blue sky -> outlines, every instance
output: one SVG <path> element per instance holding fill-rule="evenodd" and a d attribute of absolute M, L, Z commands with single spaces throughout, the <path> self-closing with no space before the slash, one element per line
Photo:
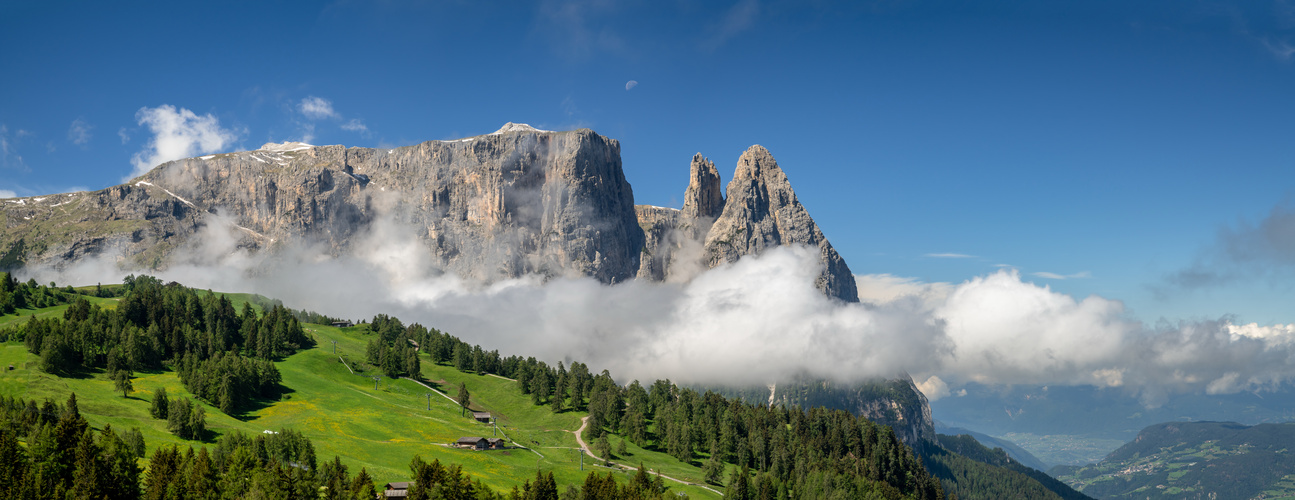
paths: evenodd
<path fill-rule="evenodd" d="M 692 154 L 700 151 L 716 162 L 726 183 L 739 154 L 752 143 L 766 145 L 784 167 L 801 199 L 856 274 L 889 274 L 927 281 L 960 282 L 1010 265 L 1030 280 L 1079 297 L 1095 294 L 1125 301 L 1131 315 L 1148 322 L 1236 315 L 1239 322 L 1290 323 L 1295 272 L 1295 4 L 1284 2 L 938 2 L 740 2 L 351 2 L 143 3 L 5 2 L 0 16 L 0 194 L 21 196 L 113 186 L 149 159 L 150 121 L 158 109 L 191 111 L 225 150 L 253 149 L 266 142 L 307 139 L 314 144 L 389 146 L 489 133 L 510 120 L 552 130 L 588 127 L 621 141 L 625 169 L 639 203 L 679 207 Z"/>

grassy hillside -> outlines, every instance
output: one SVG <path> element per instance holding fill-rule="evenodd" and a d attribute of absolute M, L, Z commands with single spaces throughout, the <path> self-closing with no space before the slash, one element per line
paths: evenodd
<path fill-rule="evenodd" d="M 1240 498 L 1295 499 L 1295 424 L 1260 424 L 1252 427 L 1228 422 L 1176 422 L 1153 425 L 1143 430 L 1136 439 L 1118 449 L 1101 462 L 1083 467 L 1058 467 L 1051 472 L 1080 491 L 1097 498 L 1151 498 L 1155 499 L 1202 498 Z"/>
<path fill-rule="evenodd" d="M 314 441 L 320 461 L 338 455 L 353 471 L 365 466 L 378 484 L 409 479 L 409 464 L 414 455 L 462 465 L 467 472 L 494 488 L 507 489 L 534 478 L 537 468 L 555 474 L 559 485 L 578 484 L 595 465 L 587 458 L 582 472 L 573 431 L 580 427 L 581 412 L 554 413 L 546 406 L 532 406 L 530 398 L 517 391 L 513 382 L 499 377 L 464 374 L 449 367 L 435 365 L 424 355 L 423 377 L 450 393 L 463 380 L 472 394 L 473 408 L 498 414 L 501 433 L 529 448 L 478 452 L 443 446 L 463 436 L 492 436 L 492 427 L 463 416 L 457 404 L 438 394 L 428 398 L 429 390 L 412 381 L 383 378 L 376 384 L 367 372 L 355 374 L 333 352 L 334 346 L 347 363 L 363 358 L 367 327 L 343 328 L 307 324 L 307 332 L 315 337 L 317 345 L 277 363 L 288 391 L 280 401 L 265 403 L 235 419 L 204 403 L 212 439 L 236 429 L 250 434 L 287 428 L 298 430 Z M 15 369 L 0 372 L 0 394 L 38 400 L 48 398 L 63 402 L 72 391 L 77 394 L 81 411 L 96 428 L 108 423 L 118 429 L 137 427 L 144 433 L 150 452 L 162 444 L 203 445 L 178 439 L 167 431 L 165 421 L 150 418 L 148 411 L 152 394 L 163 386 L 171 397 L 191 397 L 173 371 L 137 372 L 131 397 L 124 399 L 104 373 L 93 371 L 79 378 L 61 378 L 39 371 L 38 360 L 19 342 L 0 343 L 0 369 L 12 364 Z M 665 475 L 700 481 L 700 470 L 659 453 L 640 450 L 627 442 L 627 457 L 618 457 L 625 463 L 660 468 Z M 718 497 L 705 489 L 666 481 L 671 490 L 697 498 Z M 25 315 L 61 315 L 66 306 L 21 312 Z M 250 300 L 251 296 L 230 295 L 235 302 Z M 111 307 L 112 299 L 96 299 L 100 304 Z"/>
<path fill-rule="evenodd" d="M 196 445 L 169 434 L 164 421 L 149 418 L 150 401 L 163 387 L 173 400 L 199 391 L 237 414 L 227 415 L 204 402 L 208 444 L 235 431 L 253 435 L 291 428 L 313 441 L 316 457 L 324 463 L 337 455 L 354 473 L 365 467 L 376 484 L 413 479 L 408 467 L 414 456 L 461 466 L 467 474 L 503 491 L 535 478 L 537 472 L 553 473 L 559 489 L 582 483 L 590 470 L 610 470 L 582 457 L 574 431 L 583 427 L 585 418 L 610 420 L 609 404 L 624 405 L 631 431 L 653 436 L 647 450 L 613 435 L 608 439 L 614 462 L 661 472 L 671 493 L 710 499 L 719 493 L 701 484 L 704 477 L 743 477 L 732 481 L 735 494 L 755 484 L 767 495 L 788 487 L 809 496 L 831 494 L 936 497 L 940 485 L 890 430 L 840 410 L 769 408 L 728 402 L 716 394 L 702 395 L 658 380 L 649 391 L 635 384 L 623 390 L 606 374 L 586 379 L 584 393 L 594 414 L 533 405 L 534 398 L 544 401 L 545 385 L 549 368 L 532 360 L 497 373 L 531 375 L 529 388 L 539 396 L 525 395 L 513 379 L 467 372 L 432 361 L 455 358 L 458 366 L 467 366 L 467 343 L 436 331 L 390 338 L 389 333 L 409 331 L 393 319 L 380 315 L 370 324 L 344 328 L 299 323 L 282 308 L 258 296 L 229 294 L 230 301 L 148 279 L 132 283 L 121 301 L 95 300 L 122 313 L 102 314 L 83 308 L 54 307 L 26 312 L 28 316 L 56 316 L 70 309 L 76 321 L 35 323 L 24 330 L 44 356 L 40 359 L 17 341 L 0 345 L 0 367 L 15 367 L 0 374 L 0 394 L 32 400 L 62 400 L 77 392 L 81 414 L 95 427 L 140 428 L 152 453 L 169 444 Z M 940 450 L 922 453 L 945 486 L 962 498 L 1057 498 L 1032 477 Z M 220 335 L 232 328 L 245 330 L 246 346 L 257 346 L 261 373 L 278 372 L 278 376 L 235 404 L 226 385 L 217 390 L 212 380 L 236 383 L 227 368 L 197 358 L 225 352 Z M 139 365 L 154 369 L 136 373 L 128 398 L 114 388 L 103 368 L 127 345 L 143 361 L 151 354 L 136 341 L 143 336 L 159 349 Z M 448 446 L 464 436 L 505 437 L 515 445 L 507 450 L 471 451 Z M 717 461 L 704 451 L 682 448 L 693 432 L 711 434 L 713 451 L 726 441 L 728 454 L 741 459 Z M 457 394 L 460 383 L 470 390 L 473 410 L 490 411 L 496 418 L 497 427 L 475 421 L 446 394 Z M 112 321 L 132 321 L 147 314 L 148 330 L 121 331 L 104 340 L 86 336 Z M 756 477 L 730 476 L 732 464 L 758 460 L 771 465 Z M 234 309 L 246 304 L 260 304 L 267 312 L 259 320 L 250 312 L 236 317 Z M 90 353 L 79 359 L 67 353 L 64 338 Z M 167 337 L 156 325 L 165 322 L 183 325 Z M 188 384 L 162 362 L 174 358 Z M 205 326 L 192 327 L 198 314 L 207 314 Z M 574 362 L 572 372 L 588 375 L 587 368 Z M 413 371 L 417 380 L 390 377 Z M 38 366 L 69 375 L 58 377 L 42 371 Z M 655 418 L 645 420 L 655 398 Z M 94 346 L 103 346 L 108 355 L 95 354 Z M 411 345 L 421 345 L 429 352 L 416 352 Z M 370 359 L 384 368 L 367 366 Z"/>

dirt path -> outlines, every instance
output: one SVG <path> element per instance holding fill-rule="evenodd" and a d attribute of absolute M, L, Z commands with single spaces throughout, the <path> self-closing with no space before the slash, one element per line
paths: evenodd
<path fill-rule="evenodd" d="M 435 393 L 445 398 L 453 403 L 457 406 L 459 403 L 451 397 L 446 394 L 439 391 L 429 386 L 418 380 L 412 378 L 406 377 L 399 377 L 402 379 L 411 381 L 418 384 Z"/>
<path fill-rule="evenodd" d="M 582 438 L 582 433 L 587 426 L 589 417 L 587 416 L 581 418 L 582 425 L 574 433 L 581 450 L 586 454 L 595 460 L 601 461 L 601 458 L 597 457 L 588 447 Z M 662 478 L 683 484 L 702 488 L 712 492 L 722 497 L 723 493 L 712 488 L 704 484 L 694 483 L 678 479 L 662 474 L 658 471 L 656 474 Z M 619 464 L 613 464 L 611 465 L 622 470 L 634 471 L 638 469 Z M 654 472 L 651 468 L 648 472 Z"/>

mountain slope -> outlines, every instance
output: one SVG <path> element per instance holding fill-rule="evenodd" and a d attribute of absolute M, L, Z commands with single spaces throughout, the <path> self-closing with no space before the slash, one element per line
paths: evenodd
<path fill-rule="evenodd" d="M 997 482 L 1012 482 L 1017 474 L 1030 478 L 1059 498 L 1070 500 L 1090 500 L 1090 497 L 1075 490 L 1066 484 L 1037 469 L 1026 466 L 1011 458 L 1001 449 L 991 449 L 983 445 L 970 435 L 946 435 L 942 434 L 938 436 L 938 444 L 944 450 L 936 450 L 928 447 L 928 467 L 935 473 L 940 470 L 948 470 L 951 474 L 960 471 L 952 477 L 962 477 L 964 481 L 953 485 L 953 489 L 963 490 L 959 498 L 969 498 L 985 493 L 968 487 L 967 476 L 998 477 Z M 1034 490 L 1034 486 L 1026 482 L 1027 486 L 1021 486 L 1021 493 Z M 967 460 L 981 463 L 987 468 L 965 463 Z M 1036 491 L 1030 495 L 1042 497 L 1047 495 Z M 944 452 L 949 450 L 954 454 L 948 454 Z"/>
<path fill-rule="evenodd" d="M 1043 471 L 1050 469 L 1048 465 L 1021 447 L 1010 441 L 993 437 L 988 435 L 963 428 L 945 427 L 941 422 L 935 421 L 935 431 L 940 434 L 944 434 L 953 436 L 968 435 L 972 437 L 988 449 L 1000 448 L 1016 461 L 1027 467 Z"/>

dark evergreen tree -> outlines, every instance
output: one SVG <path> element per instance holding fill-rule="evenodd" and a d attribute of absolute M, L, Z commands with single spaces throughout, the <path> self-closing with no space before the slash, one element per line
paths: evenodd
<path fill-rule="evenodd" d="M 460 382 L 458 385 L 458 389 L 456 401 L 458 402 L 461 407 L 461 414 L 465 414 L 470 404 L 470 394 L 464 383 Z"/>

